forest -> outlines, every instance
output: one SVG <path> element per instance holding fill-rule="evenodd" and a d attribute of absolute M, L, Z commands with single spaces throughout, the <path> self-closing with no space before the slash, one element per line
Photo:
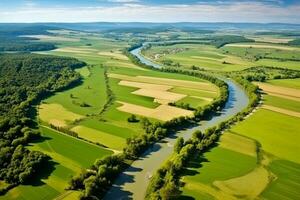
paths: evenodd
<path fill-rule="evenodd" d="M 27 51 L 25 52 L 34 51 L 39 51 L 52 50 L 56 48 L 55 44 L 48 42 L 41 42 L 34 38 L 32 38 L 21 37 L 19 36 L 26 35 L 49 34 L 46 30 L 50 28 L 46 26 L 24 26 L 26 25 L 20 26 L 22 25 L 16 26 L 5 26 L 5 27 L 0 25 L 0 52 L 3 51 Z"/>
<path fill-rule="evenodd" d="M 31 54 L 27 54 L 0 54 L 0 98 L 0 154 L 0 180 L 3 180 L 10 185 L 6 188 L 2 189 L 1 193 L 6 192 L 9 188 L 19 184 L 25 183 L 30 179 L 43 163 L 47 161 L 50 157 L 40 152 L 30 151 L 24 147 L 34 139 L 40 137 L 38 132 L 35 128 L 32 114 L 33 112 L 33 105 L 46 96 L 52 93 L 80 82 L 80 76 L 73 70 L 86 64 L 72 58 Z"/>

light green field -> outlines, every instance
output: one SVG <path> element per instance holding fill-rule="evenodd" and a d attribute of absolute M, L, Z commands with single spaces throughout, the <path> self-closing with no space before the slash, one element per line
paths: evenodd
<path fill-rule="evenodd" d="M 72 112 L 82 115 L 91 114 L 95 114 L 99 113 L 105 103 L 106 99 L 106 94 L 104 78 L 104 69 L 98 65 L 91 68 L 90 72 L 90 76 L 84 78 L 83 84 L 69 90 L 57 93 L 44 101 L 50 103 L 60 104 L 66 109 Z M 85 103 L 89 105 L 89 107 L 81 107 L 80 104 Z"/>
<path fill-rule="evenodd" d="M 251 66 L 251 62 L 244 60 L 237 56 L 223 54 L 222 50 L 218 49 L 213 46 L 209 45 L 193 44 L 176 44 L 178 45 L 166 46 L 154 46 L 149 50 L 145 51 L 145 55 L 150 58 L 154 59 L 156 54 L 164 55 L 156 61 L 161 62 L 164 60 L 171 60 L 175 63 L 179 63 L 185 67 L 190 67 L 194 65 L 195 66 L 208 69 L 229 71 L 234 70 L 241 70 Z M 173 51 L 171 49 L 179 49 L 182 51 L 171 53 L 167 51 Z"/>
<path fill-rule="evenodd" d="M 188 197 L 192 197 L 198 199 L 215 199 L 212 197 L 227 198 L 232 198 L 231 196 L 222 191 L 216 190 L 215 185 L 217 181 L 223 181 L 244 175 L 250 172 L 255 168 L 257 163 L 256 156 L 256 145 L 254 141 L 238 135 L 227 132 L 222 136 L 218 146 L 203 154 L 203 156 L 197 156 L 188 164 L 188 168 L 183 172 L 184 176 L 182 180 L 185 184 L 182 189 L 183 193 L 181 198 Z"/>
<path fill-rule="evenodd" d="M 298 142 L 300 139 L 300 118 L 293 117 L 278 113 L 262 109 L 261 109 L 246 120 L 238 124 L 232 128 L 232 131 L 237 133 L 254 139 L 260 142 L 264 150 L 282 159 L 286 159 L 295 162 L 300 163 L 299 152 L 299 146 Z"/>
<path fill-rule="evenodd" d="M 267 82 L 273 85 L 279 86 L 288 87 L 296 89 L 300 89 L 300 80 L 299 78 L 297 79 L 288 79 L 270 80 Z"/>
<path fill-rule="evenodd" d="M 265 95 L 264 98 L 265 101 L 264 102 L 265 104 L 281 108 L 293 111 L 300 112 L 300 102 L 298 101 L 297 101 L 286 99 L 279 97 L 269 95 Z"/>
<path fill-rule="evenodd" d="M 37 143 L 33 144 L 29 148 L 33 150 L 41 151 L 49 155 L 52 159 L 49 165 L 45 166 L 44 170 L 40 172 L 41 180 L 33 180 L 31 184 L 19 186 L 11 190 L 4 196 L 0 196 L 0 199 L 22 199 L 26 200 L 53 199 L 62 193 L 68 184 L 71 176 L 80 172 L 82 168 L 86 168 L 93 164 L 96 159 L 112 154 L 112 152 L 110 151 L 88 143 L 43 127 L 41 129 L 43 140 Z"/>
<path fill-rule="evenodd" d="M 162 62 L 166 60 L 171 60 L 175 63 L 179 63 L 185 67 L 190 67 L 194 65 L 202 68 L 214 70 L 231 71 L 240 70 L 255 66 L 262 66 L 279 67 L 300 70 L 299 65 L 300 61 L 296 60 L 300 58 L 300 48 L 290 47 L 286 45 L 279 44 L 259 43 L 251 44 L 243 43 L 226 46 L 219 49 L 215 48 L 214 46 L 201 44 L 180 44 L 168 46 L 153 46 L 151 49 L 144 51 L 144 54 L 151 59 L 157 62 Z"/>
<path fill-rule="evenodd" d="M 71 129 L 73 131 L 77 133 L 80 138 L 84 138 L 84 139 L 98 143 L 110 148 L 117 150 L 122 150 L 125 145 L 126 142 L 124 138 L 121 138 L 112 134 L 107 133 L 91 128 L 90 128 L 83 126 L 75 126 L 75 127 Z"/>
<path fill-rule="evenodd" d="M 293 199 L 295 200 L 299 198 L 300 194 L 300 186 L 299 182 L 300 178 L 300 165 L 289 161 L 283 160 L 276 160 L 271 163 L 269 167 L 270 169 L 276 176 L 277 177 L 261 195 L 263 198 L 270 199 L 277 199 L 288 200 Z"/>

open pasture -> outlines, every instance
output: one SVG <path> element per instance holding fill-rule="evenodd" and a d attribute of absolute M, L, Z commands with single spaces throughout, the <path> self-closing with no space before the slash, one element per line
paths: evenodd
<path fill-rule="evenodd" d="M 293 38 L 276 37 L 276 36 L 251 36 L 247 38 L 255 40 L 255 42 L 269 43 L 280 44 L 285 44 L 293 40 Z"/>
<path fill-rule="evenodd" d="M 65 109 L 62 105 L 58 104 L 41 104 L 39 107 L 38 111 L 39 113 L 39 118 L 43 121 L 49 124 L 51 124 L 57 127 L 66 127 L 70 121 L 71 122 L 84 118 L 84 116 L 71 112 Z"/>
<path fill-rule="evenodd" d="M 32 144 L 29 149 L 41 151 L 49 155 L 52 159 L 49 165 L 44 167 L 42 171 L 39 172 L 41 180 L 32 180 L 32 183 L 25 185 L 21 185 L 11 190 L 4 196 L 0 196 L 0 199 L 20 199 L 29 200 L 52 199 L 57 198 L 62 192 L 63 194 L 71 176 L 80 172 L 82 168 L 89 167 L 98 158 L 112 154 L 112 151 L 107 150 L 98 146 L 91 144 L 57 132 L 48 128 L 41 127 L 40 130 L 44 139 L 37 143 Z"/>
<path fill-rule="evenodd" d="M 183 66 L 189 68 L 192 66 L 196 66 L 202 68 L 214 70 L 222 70 L 226 71 L 237 70 L 241 70 L 253 66 L 250 62 L 237 56 L 224 54 L 222 50 L 210 45 L 196 44 L 176 44 L 178 45 L 166 46 L 154 46 L 149 50 L 144 51 L 144 54 L 148 57 L 159 62 L 163 63 L 167 61 L 171 60 L 173 65 L 174 64 L 178 63 Z"/>
<path fill-rule="evenodd" d="M 95 114 L 99 113 L 106 100 L 106 96 L 104 76 L 104 68 L 98 65 L 93 67 L 89 67 L 89 72 L 81 71 L 81 73 L 85 73 L 82 84 L 66 91 L 56 93 L 56 94 L 46 99 L 45 102 L 49 104 L 59 104 L 69 111 L 80 115 L 84 116 L 88 114 Z M 55 113 L 55 109 L 53 112 Z M 88 72 L 88 77 L 87 75 Z"/>
<path fill-rule="evenodd" d="M 71 129 L 73 131 L 77 133 L 80 138 L 83 138 L 90 141 L 101 144 L 112 149 L 118 150 L 122 150 L 125 145 L 126 140 L 125 142 L 124 138 L 119 137 L 112 134 L 107 133 L 91 128 L 90 128 L 83 126 L 75 126 L 75 127 Z"/>
<path fill-rule="evenodd" d="M 299 153 L 298 142 L 300 138 L 300 119 L 298 118 L 275 112 L 263 109 L 260 109 L 244 121 L 238 124 L 232 128 L 232 131 L 256 140 L 261 144 L 263 149 L 267 152 L 272 154 L 282 159 L 284 159 L 299 163 L 300 161 L 299 157 Z"/>
<path fill-rule="evenodd" d="M 300 166 L 298 163 L 294 163 L 286 160 L 275 160 L 270 164 L 269 168 L 271 171 L 276 177 L 276 179 L 271 182 L 271 183 L 262 194 L 261 196 L 266 199 L 281 199 L 283 200 L 298 199 L 300 195 L 300 187 L 299 183 L 300 175 Z"/>
<path fill-rule="evenodd" d="M 286 68 L 293 69 L 299 69 L 300 48 L 281 44 L 263 43 L 257 42 L 255 43 L 244 43 L 228 44 L 218 49 L 211 45 L 199 44 L 179 44 L 168 46 L 153 46 L 143 52 L 147 57 L 157 62 L 160 62 L 166 65 L 176 66 L 179 64 L 184 67 L 196 66 L 201 68 L 213 70 L 231 71 L 242 70 L 250 67 L 259 66 L 265 66 Z"/>
<path fill-rule="evenodd" d="M 300 80 L 299 78 L 297 79 L 285 79 L 273 80 L 269 80 L 267 83 L 277 86 L 286 87 L 300 90 Z"/>
<path fill-rule="evenodd" d="M 298 101 L 292 100 L 282 97 L 273 96 L 269 95 L 265 95 L 264 98 L 264 103 L 267 105 L 273 106 L 296 112 L 300 112 L 300 102 Z"/>
<path fill-rule="evenodd" d="M 300 48 L 287 46 L 281 45 L 276 45 L 261 43 L 254 43 L 256 44 L 248 43 L 250 44 L 244 43 L 239 43 L 235 44 L 228 44 L 224 46 L 227 47 L 225 46 L 230 47 L 236 47 L 247 48 L 251 48 L 268 49 L 274 49 L 283 50 L 296 51 L 300 51 Z"/>
<path fill-rule="evenodd" d="M 183 196 L 192 197 L 198 199 L 236 199 L 235 194 L 230 193 L 222 184 L 229 180 L 246 175 L 254 170 L 256 166 L 256 143 L 252 140 L 229 132 L 222 135 L 218 146 L 207 152 L 202 156 L 196 156 L 193 160 L 189 162 L 188 167 L 185 171 L 183 179 L 184 185 L 182 189 L 183 191 Z M 240 189 L 236 191 L 242 192 Z"/>

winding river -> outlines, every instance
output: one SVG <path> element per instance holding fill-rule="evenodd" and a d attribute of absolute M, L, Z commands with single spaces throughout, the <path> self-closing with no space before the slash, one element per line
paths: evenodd
<path fill-rule="evenodd" d="M 146 152 L 127 169 L 123 172 L 120 175 L 114 183 L 111 189 L 107 193 L 104 199 L 109 200 L 128 199 L 143 200 L 151 177 L 162 164 L 170 157 L 173 152 L 173 146 L 176 141 L 177 137 L 183 137 L 185 140 L 191 137 L 194 130 L 199 130 L 203 131 L 208 128 L 217 125 L 221 122 L 226 120 L 233 116 L 242 110 L 248 105 L 249 99 L 241 87 L 233 81 L 229 79 L 223 80 L 229 85 L 229 98 L 223 110 L 208 121 L 201 121 L 198 126 L 195 126 L 178 132 L 174 135 L 169 136 L 162 141 L 157 143 Z M 161 68 L 162 66 L 147 59 L 141 53 L 143 46 L 130 51 L 134 55 L 143 63 L 157 68 Z"/>

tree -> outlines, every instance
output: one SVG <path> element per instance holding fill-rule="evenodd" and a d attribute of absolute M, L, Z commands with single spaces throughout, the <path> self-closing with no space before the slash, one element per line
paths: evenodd
<path fill-rule="evenodd" d="M 139 122 L 139 121 L 135 115 L 131 115 L 127 120 L 128 122 L 133 123 Z"/>
<path fill-rule="evenodd" d="M 179 137 L 176 141 L 175 145 L 174 146 L 174 151 L 177 153 L 179 153 L 182 148 L 184 145 L 184 139 L 181 137 Z"/>

